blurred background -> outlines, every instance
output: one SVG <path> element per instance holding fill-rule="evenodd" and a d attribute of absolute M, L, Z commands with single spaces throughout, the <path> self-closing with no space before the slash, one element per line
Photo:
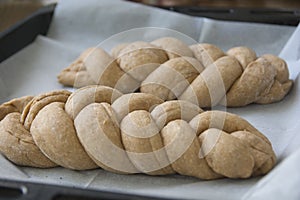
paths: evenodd
<path fill-rule="evenodd" d="M 265 22 L 267 17 L 274 18 L 274 15 L 278 16 L 278 20 L 282 18 L 277 24 L 281 24 L 285 21 L 289 25 L 296 25 L 298 21 L 290 21 L 295 18 L 299 19 L 300 15 L 300 0 L 131 0 L 131 1 L 145 4 L 191 15 L 209 17 L 219 19 L 245 21 Z M 42 7 L 50 4 L 57 3 L 58 0 L 0 0 L 0 32 L 6 29 L 20 20 L 25 18 L 35 11 Z M 252 16 L 256 13 L 256 17 Z M 276 19 L 272 21 L 276 23 Z M 265 15 L 267 11 L 267 15 Z"/>
<path fill-rule="evenodd" d="M 0 32 L 8 28 L 17 22 L 27 17 L 31 14 L 38 10 L 40 8 L 47 5 L 52 4 L 57 2 L 57 0 L 0 0 Z"/>
<path fill-rule="evenodd" d="M 151 5 L 170 6 L 202 6 L 223 7 L 242 7 L 261 8 L 292 8 L 292 9 L 300 6 L 300 1 L 298 0 L 135 0 L 133 1 Z"/>

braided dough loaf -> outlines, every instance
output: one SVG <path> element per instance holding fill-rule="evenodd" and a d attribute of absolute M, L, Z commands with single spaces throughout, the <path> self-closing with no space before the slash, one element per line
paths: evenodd
<path fill-rule="evenodd" d="M 215 179 L 224 177 L 235 178 L 246 178 L 264 174 L 271 170 L 275 163 L 275 156 L 271 144 L 267 138 L 245 120 L 233 114 L 219 111 L 205 111 L 188 101 L 176 100 L 165 102 L 161 99 L 151 94 L 141 93 L 123 94 L 117 90 L 104 86 L 87 86 L 72 93 L 62 90 L 43 94 L 33 97 L 24 97 L 12 100 L 0 106 L 0 151 L 10 160 L 19 165 L 45 168 L 57 165 L 71 169 L 78 170 L 92 169 L 99 167 L 112 172 L 129 174 L 138 173 L 144 173 L 152 175 L 165 175 L 174 173 L 206 179 Z"/>
<path fill-rule="evenodd" d="M 225 53 L 220 49 L 214 45 L 205 43 L 188 46 L 180 40 L 170 37 L 156 39 L 150 43 L 140 41 L 121 44 L 112 49 L 111 56 L 103 50 L 99 48 L 91 48 L 83 52 L 78 59 L 58 75 L 59 82 L 65 85 L 79 87 L 95 84 L 109 86 L 115 88 L 124 93 L 129 93 L 139 90 L 144 93 L 150 93 L 164 100 L 172 100 L 177 99 L 189 101 L 202 107 L 211 107 L 219 104 L 231 107 L 245 106 L 252 103 L 265 104 L 276 102 L 282 100 L 288 93 L 292 86 L 292 82 L 289 78 L 289 72 L 285 61 L 276 56 L 268 54 L 257 57 L 255 52 L 249 48 L 245 47 L 235 47 L 230 49 Z"/>

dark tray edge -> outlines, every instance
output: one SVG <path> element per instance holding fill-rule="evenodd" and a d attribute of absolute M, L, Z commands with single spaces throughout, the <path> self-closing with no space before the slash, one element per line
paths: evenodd
<path fill-rule="evenodd" d="M 52 4 L 41 8 L 32 14 L 20 21 L 19 21 L 4 31 L 0 32 L 0 62 L 1 62 L 14 54 L 21 49 L 25 47 L 33 41 L 39 34 L 46 35 L 50 25 L 55 8 L 57 4 Z"/>
<path fill-rule="evenodd" d="M 165 198 L 150 197 L 138 195 L 120 193 L 116 192 L 103 191 L 97 190 L 80 188 L 74 187 L 54 185 L 49 184 L 35 183 L 20 181 L 4 180 L 0 180 L 0 200 L 7 200 L 11 199 L 18 200 L 37 200 L 41 199 L 46 200 L 104 200 L 123 200 L 127 199 L 134 200 L 169 200 Z"/>

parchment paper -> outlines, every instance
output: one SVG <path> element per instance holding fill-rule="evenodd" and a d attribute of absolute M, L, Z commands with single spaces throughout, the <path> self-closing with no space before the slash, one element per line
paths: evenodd
<path fill-rule="evenodd" d="M 196 41 L 216 44 L 225 50 L 233 46 L 243 45 L 251 47 L 260 55 L 264 53 L 271 53 L 276 54 L 287 60 L 291 74 L 291 78 L 296 81 L 292 91 L 282 102 L 268 105 L 251 105 L 242 108 L 228 109 L 228 111 L 239 114 L 250 122 L 268 137 L 272 143 L 278 158 L 278 164 L 267 176 L 243 180 L 234 180 L 224 179 L 212 181 L 203 181 L 198 179 L 176 175 L 171 176 L 155 177 L 144 175 L 118 175 L 100 169 L 85 171 L 74 171 L 62 168 L 46 169 L 39 169 L 24 167 L 18 167 L 8 161 L 0 155 L 0 178 L 30 181 L 104 190 L 181 199 L 284 199 L 300 199 L 300 176 L 298 168 L 300 164 L 300 121 L 299 117 L 300 107 L 300 84 L 297 77 L 300 70 L 300 28 L 282 26 L 218 21 L 209 19 L 192 17 L 123 1 L 87 0 L 62 0 L 58 5 L 47 37 L 40 36 L 30 45 L 0 64 L 0 103 L 12 98 L 30 94 L 34 95 L 46 91 L 64 88 L 56 81 L 56 75 L 71 62 L 87 47 L 99 45 L 108 50 L 114 43 L 139 40 L 149 40 L 173 34 L 188 42 Z M 109 40 L 105 40 L 113 35 L 137 27 L 130 36 L 124 37 L 117 35 Z M 161 27 L 156 31 L 151 31 L 142 27 Z"/>

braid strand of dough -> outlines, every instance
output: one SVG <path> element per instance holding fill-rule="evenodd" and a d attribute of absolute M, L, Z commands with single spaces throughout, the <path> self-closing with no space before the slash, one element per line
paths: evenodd
<path fill-rule="evenodd" d="M 0 128 L 0 151 L 10 160 L 18 165 L 45 168 L 59 166 L 75 170 L 81 170 L 92 169 L 100 167 L 111 172 L 126 174 L 143 173 L 151 175 L 164 175 L 177 173 L 183 175 L 196 177 L 201 179 L 234 178 L 245 178 L 266 174 L 275 164 L 276 158 L 270 142 L 267 138 L 245 120 L 236 115 L 220 111 L 205 111 L 190 102 L 182 100 L 174 100 L 165 102 L 155 95 L 144 93 L 123 94 L 117 90 L 109 87 L 93 85 L 81 88 L 73 93 L 63 90 L 55 91 L 32 97 L 24 97 L 12 100 L 0 106 L 1 115 Z"/>
<path fill-rule="evenodd" d="M 83 52 L 78 59 L 65 69 L 58 76 L 59 82 L 63 84 L 78 87 L 94 84 L 103 85 L 113 87 L 124 93 L 130 93 L 139 90 L 144 93 L 152 94 L 164 100 L 172 100 L 176 99 L 189 101 L 202 107 L 210 107 L 220 104 L 225 106 L 234 107 L 244 106 L 252 103 L 265 104 L 276 102 L 282 100 L 288 93 L 292 86 L 292 82 L 289 78 L 289 72 L 285 61 L 274 55 L 268 54 L 258 57 L 254 51 L 247 47 L 235 47 L 230 49 L 225 53 L 215 45 L 203 43 L 189 46 L 176 38 L 168 37 L 160 38 L 150 43 L 139 41 L 131 43 L 121 44 L 113 48 L 110 55 L 100 48 L 91 48 Z"/>

